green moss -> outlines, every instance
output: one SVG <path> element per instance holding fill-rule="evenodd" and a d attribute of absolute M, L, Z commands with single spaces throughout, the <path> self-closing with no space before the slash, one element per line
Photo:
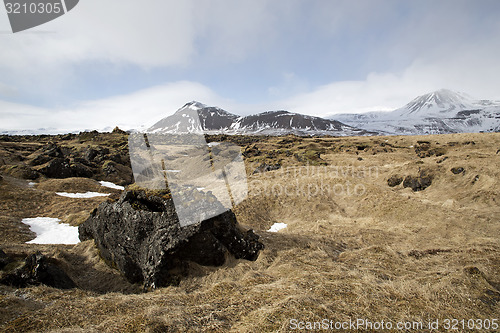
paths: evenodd
<path fill-rule="evenodd" d="M 128 186 L 127 185 L 127 190 L 132 191 L 143 191 L 148 197 L 153 196 L 161 197 L 162 198 L 166 200 L 170 199 L 172 198 L 171 193 L 169 189 L 152 189 L 144 188 L 136 184 L 132 184 Z M 134 205 L 132 205 L 135 209 Z"/>

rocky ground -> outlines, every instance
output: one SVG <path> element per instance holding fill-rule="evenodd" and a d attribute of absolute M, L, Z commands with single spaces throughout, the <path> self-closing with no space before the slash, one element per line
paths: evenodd
<path fill-rule="evenodd" d="M 121 191 L 102 187 L 97 181 L 106 180 L 125 186 L 132 182 L 126 134 L 117 130 L 107 134 L 92 132 L 73 135 L 25 137 L 0 137 L 0 246 L 8 257 L 19 263 L 29 254 L 39 251 L 74 282 L 77 288 L 63 289 L 44 285 L 21 287 L 0 285 L 0 330 L 8 332 L 44 331 L 57 332 L 143 332 L 229 331 L 248 332 L 292 331 L 298 322 L 330 320 L 334 323 L 362 319 L 373 322 L 410 323 L 414 326 L 406 332 L 429 332 L 427 322 L 439 320 L 439 331 L 443 331 L 447 319 L 499 320 L 500 306 L 500 133 L 412 136 L 329 138 L 210 136 L 208 141 L 230 141 L 241 146 L 247 168 L 249 196 L 234 210 L 239 223 L 253 229 L 265 246 L 255 262 L 229 256 L 221 268 L 193 265 L 189 276 L 178 284 L 143 293 L 140 284 L 132 284 L 115 269 L 105 264 L 92 240 L 73 245 L 43 245 L 25 244 L 35 236 L 20 219 L 40 216 L 55 217 L 73 225 L 80 225 L 101 202 L 116 200 Z M 72 199 L 55 195 L 60 191 L 112 193 L 109 198 Z M 288 227 L 276 233 L 266 231 L 276 222 L 286 223 Z M 458 324 L 456 332 L 470 332 Z"/>

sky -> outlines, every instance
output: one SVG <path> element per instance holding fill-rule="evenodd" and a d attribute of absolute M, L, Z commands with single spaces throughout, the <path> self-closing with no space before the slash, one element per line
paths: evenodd
<path fill-rule="evenodd" d="M 237 114 L 244 115 L 273 110 L 282 110 L 325 117 L 337 114 L 392 110 L 403 106 L 417 96 L 443 88 L 464 92 L 476 98 L 500 100 L 500 1 L 496 0 L 250 0 L 145 0 L 83 0 L 69 13 L 38 27 L 12 34 L 5 8 L 0 7 L 0 131 L 33 130 L 59 132 L 119 127 L 127 129 L 149 126 L 193 100 Z"/>

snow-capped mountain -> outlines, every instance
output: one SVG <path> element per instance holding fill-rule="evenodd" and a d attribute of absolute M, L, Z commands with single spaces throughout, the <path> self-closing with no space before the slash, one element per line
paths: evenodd
<path fill-rule="evenodd" d="M 216 107 L 210 107 L 198 102 L 193 101 L 185 105 L 172 115 L 161 120 L 148 129 L 147 132 L 176 134 L 180 133 L 235 134 L 256 135 L 284 135 L 288 134 L 305 135 L 328 135 L 341 136 L 364 135 L 377 134 L 371 132 L 359 129 L 342 123 L 338 121 L 293 113 L 286 111 L 270 111 L 248 116 L 238 116 Z"/>
<path fill-rule="evenodd" d="M 387 134 L 417 135 L 422 134 L 438 134 L 472 132 L 500 132 L 500 101 L 477 100 L 465 94 L 445 89 L 437 91 L 417 97 L 403 107 L 390 112 L 372 112 L 361 114 L 339 114 L 332 117 L 332 119 L 338 120 L 355 127 Z"/>

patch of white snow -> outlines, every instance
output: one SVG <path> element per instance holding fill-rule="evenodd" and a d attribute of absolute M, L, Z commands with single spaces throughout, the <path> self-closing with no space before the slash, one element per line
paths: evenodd
<path fill-rule="evenodd" d="M 114 189 L 120 190 L 124 190 L 125 188 L 125 187 L 118 185 L 115 184 L 111 182 L 101 181 L 100 182 L 99 182 L 101 185 L 102 186 Z"/>
<path fill-rule="evenodd" d="M 283 223 L 274 223 L 268 231 L 269 232 L 277 232 L 282 229 L 287 228 L 287 224 Z"/>
<path fill-rule="evenodd" d="M 60 192 L 56 192 L 57 195 L 70 198 L 89 198 L 105 196 L 109 196 L 111 194 L 109 193 L 87 192 L 85 193 L 74 193 Z"/>
<path fill-rule="evenodd" d="M 38 237 L 26 243 L 33 244 L 76 244 L 80 242 L 78 235 L 78 227 L 70 226 L 69 224 L 59 223 L 61 221 L 57 218 L 41 217 L 34 218 L 26 218 L 21 221 L 30 226 L 30 230 L 36 233 Z"/>

